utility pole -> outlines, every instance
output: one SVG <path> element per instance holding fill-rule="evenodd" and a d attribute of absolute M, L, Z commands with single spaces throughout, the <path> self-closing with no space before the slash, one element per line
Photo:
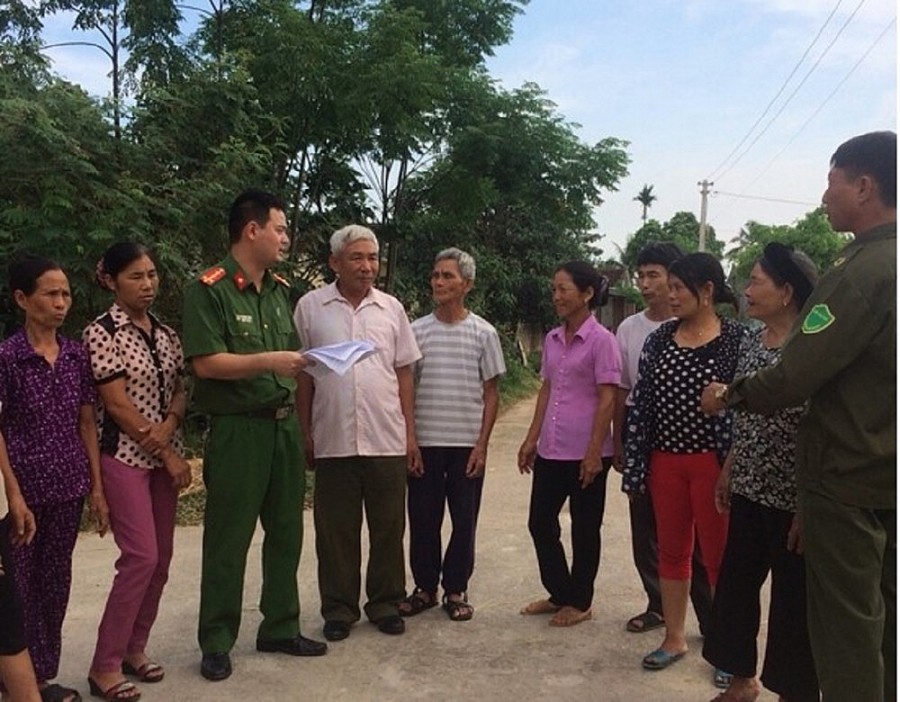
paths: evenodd
<path fill-rule="evenodd" d="M 699 226 L 699 239 L 698 250 L 702 252 L 706 250 L 707 216 L 709 188 L 715 184 L 705 179 L 697 183 L 701 188 L 701 210 Z"/>

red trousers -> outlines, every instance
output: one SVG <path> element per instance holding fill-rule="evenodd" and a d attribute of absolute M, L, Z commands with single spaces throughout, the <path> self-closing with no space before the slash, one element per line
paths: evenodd
<path fill-rule="evenodd" d="M 720 466 L 715 452 L 676 454 L 654 451 L 651 456 L 648 484 L 656 520 L 659 555 L 659 577 L 675 580 L 690 580 L 695 529 L 700 542 L 700 550 L 711 588 L 715 588 L 727 538 L 728 524 L 727 515 L 719 514 L 715 508 L 714 495 L 715 484 L 720 471 Z"/>

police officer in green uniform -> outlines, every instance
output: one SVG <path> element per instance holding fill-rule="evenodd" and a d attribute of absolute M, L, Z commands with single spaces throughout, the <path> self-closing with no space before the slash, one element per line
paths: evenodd
<path fill-rule="evenodd" d="M 302 510 L 305 482 L 302 440 L 294 405 L 297 376 L 308 363 L 301 354 L 290 311 L 287 282 L 267 269 L 280 261 L 288 242 L 284 205 L 277 196 L 261 191 L 246 191 L 233 202 L 229 216 L 230 255 L 186 287 L 184 302 L 184 349 L 196 377 L 194 399 L 199 409 L 212 416 L 203 469 L 207 493 L 203 543 L 199 642 L 203 655 L 200 673 L 209 680 L 223 680 L 231 674 L 230 651 L 238 635 L 247 552 L 259 518 L 265 533 L 262 553 L 263 583 L 260 604 L 263 619 L 257 634 L 257 650 L 313 657 L 326 653 L 326 645 L 299 634 L 299 601 L 296 576 L 302 544 Z"/>
<path fill-rule="evenodd" d="M 800 513 L 807 571 L 809 633 L 824 702 L 880 702 L 896 698 L 896 133 L 876 132 L 855 137 L 839 147 L 833 156 L 823 203 L 834 230 L 851 232 L 856 236 L 820 280 L 783 347 L 780 363 L 726 386 L 712 383 L 704 392 L 703 408 L 710 413 L 727 405 L 764 413 L 810 400 L 809 409 L 797 435 L 797 467 Z"/>

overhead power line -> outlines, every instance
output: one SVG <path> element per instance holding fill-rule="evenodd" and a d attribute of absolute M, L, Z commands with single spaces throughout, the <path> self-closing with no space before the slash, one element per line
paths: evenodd
<path fill-rule="evenodd" d="M 744 193 L 757 182 L 787 150 L 796 139 L 822 110 L 825 106 L 835 95 L 888 32 L 896 24 L 896 18 L 890 21 L 867 49 L 838 83 L 828 96 L 824 99 L 810 116 L 781 149 L 743 190 Z"/>
<path fill-rule="evenodd" d="M 756 120 L 739 142 L 706 179 L 711 180 L 717 177 L 719 172 L 747 141 L 775 103 L 787 87 L 793 77 L 797 72 L 835 14 L 844 0 L 838 1 L 806 49 L 776 93 Z"/>
<path fill-rule="evenodd" d="M 861 7 L 865 4 L 866 0 L 861 0 L 840 28 L 836 34 L 791 93 L 772 117 L 744 150 L 730 165 L 727 169 L 718 176 L 719 181 L 739 163 L 780 116 L 825 57 L 854 18 Z"/>
<path fill-rule="evenodd" d="M 816 207 L 821 203 L 767 197 L 757 196 L 720 191 L 714 191 L 712 194 L 716 196 L 720 195 L 730 197 L 762 201 L 771 202 L 802 205 Z"/>

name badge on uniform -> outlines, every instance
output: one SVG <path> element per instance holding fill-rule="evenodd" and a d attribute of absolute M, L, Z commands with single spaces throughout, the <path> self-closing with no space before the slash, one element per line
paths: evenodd
<path fill-rule="evenodd" d="M 240 314 L 236 314 L 235 317 L 236 321 L 248 324 L 252 324 L 253 320 L 252 315 Z"/>

